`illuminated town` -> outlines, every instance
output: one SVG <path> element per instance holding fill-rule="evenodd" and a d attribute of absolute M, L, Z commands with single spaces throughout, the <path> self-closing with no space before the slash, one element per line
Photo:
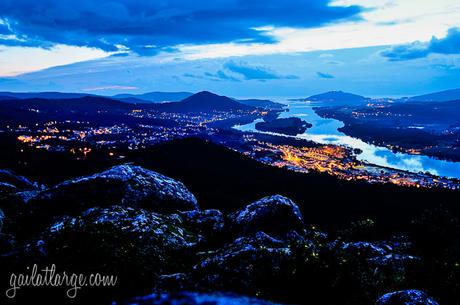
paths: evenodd
<path fill-rule="evenodd" d="M 252 150 L 244 153 L 264 163 L 300 172 L 323 172 L 345 180 L 364 180 L 370 183 L 390 183 L 402 186 L 415 187 L 425 187 L 429 188 L 434 187 L 438 187 L 452 189 L 460 189 L 460 184 L 453 180 L 422 173 L 412 173 L 374 165 L 363 162 L 357 160 L 352 149 L 334 145 L 320 145 L 317 147 L 299 147 L 288 145 L 275 145 L 271 143 L 258 141 L 251 136 L 245 136 L 246 141 L 254 143 Z"/>
<path fill-rule="evenodd" d="M 141 120 L 145 119 L 154 121 L 155 123 L 118 124 L 110 126 L 96 126 L 87 121 L 74 120 L 50 121 L 42 124 L 36 123 L 31 126 L 8 126 L 3 132 L 16 134 L 17 141 L 35 149 L 67 153 L 73 155 L 77 158 L 83 159 L 96 150 L 101 149 L 108 151 L 109 157 L 124 158 L 123 154 L 116 151 L 121 148 L 132 150 L 142 149 L 156 144 L 176 139 L 188 137 L 200 137 L 210 139 L 240 152 L 263 163 L 300 172 L 317 172 L 326 173 L 345 180 L 364 180 L 371 183 L 390 183 L 398 185 L 414 187 L 439 187 L 453 189 L 460 189 L 460 184 L 454 180 L 441 178 L 426 174 L 416 174 L 368 164 L 357 160 L 353 150 L 342 146 L 330 145 L 275 144 L 271 141 L 262 140 L 252 133 L 240 133 L 229 128 L 229 122 L 247 117 L 262 116 L 268 115 L 268 111 L 248 112 L 221 112 L 190 114 L 148 111 L 140 109 L 130 111 L 127 115 Z M 233 134 L 230 141 L 228 135 L 221 135 L 222 129 Z M 163 123 L 158 124 L 158 120 Z"/>

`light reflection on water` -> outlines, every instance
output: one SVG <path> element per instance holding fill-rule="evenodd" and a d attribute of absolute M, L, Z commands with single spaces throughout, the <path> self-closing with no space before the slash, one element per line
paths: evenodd
<path fill-rule="evenodd" d="M 456 178 L 460 178 L 460 162 L 454 162 L 439 160 L 426 156 L 401 153 L 395 153 L 389 149 L 373 145 L 366 143 L 359 139 L 348 136 L 339 131 L 337 129 L 345 125 L 339 120 L 322 118 L 316 114 L 312 108 L 314 104 L 303 102 L 288 102 L 289 111 L 281 114 L 279 118 L 298 117 L 312 124 L 314 127 L 307 129 L 306 133 L 295 136 L 298 138 L 309 140 L 322 144 L 329 144 L 344 145 L 364 151 L 356 157 L 360 160 L 374 164 L 413 172 L 429 172 L 435 175 Z M 233 127 L 239 130 L 257 132 L 255 128 L 255 124 L 263 120 L 259 119 L 249 124 Z"/>

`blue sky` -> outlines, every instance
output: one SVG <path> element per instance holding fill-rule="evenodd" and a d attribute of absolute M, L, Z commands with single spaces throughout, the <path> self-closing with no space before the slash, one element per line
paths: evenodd
<path fill-rule="evenodd" d="M 345 90 L 372 96 L 409 95 L 460 87 L 460 3 L 456 0 L 334 0 L 303 1 L 255 0 L 186 1 L 176 0 L 153 1 L 135 0 L 82 0 L 78 1 L 56 0 L 5 0 L 0 3 L 0 90 L 23 91 L 66 91 L 111 94 L 126 92 L 209 90 L 233 96 L 302 96 L 329 90 Z"/>

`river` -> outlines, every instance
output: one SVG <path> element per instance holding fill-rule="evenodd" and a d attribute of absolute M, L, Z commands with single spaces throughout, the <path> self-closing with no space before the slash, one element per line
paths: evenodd
<path fill-rule="evenodd" d="M 314 125 L 304 133 L 296 136 L 298 138 L 310 140 L 322 144 L 330 144 L 341 145 L 362 150 L 362 153 L 356 157 L 360 160 L 373 164 L 416 173 L 421 172 L 428 172 L 434 175 L 445 177 L 460 179 L 460 162 L 445 161 L 422 155 L 414 155 L 396 152 L 384 147 L 377 146 L 366 143 L 360 139 L 348 136 L 337 129 L 344 126 L 343 122 L 334 119 L 322 118 L 314 112 L 313 107 L 322 105 L 319 103 L 297 102 L 291 102 L 281 101 L 288 105 L 288 111 L 284 112 L 279 116 L 280 118 L 297 117 Z M 260 132 L 255 129 L 255 123 L 262 121 L 262 119 L 258 119 L 251 123 L 243 125 L 234 126 L 234 128 L 243 131 Z"/>

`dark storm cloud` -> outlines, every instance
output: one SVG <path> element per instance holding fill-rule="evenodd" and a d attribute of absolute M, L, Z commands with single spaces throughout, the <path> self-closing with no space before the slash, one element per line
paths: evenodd
<path fill-rule="evenodd" d="M 298 76 L 292 75 L 281 75 L 272 71 L 266 67 L 260 66 L 256 66 L 250 65 L 244 62 L 240 62 L 228 61 L 224 66 L 225 68 L 234 73 L 242 75 L 246 80 L 262 80 L 287 79 L 298 79 Z"/>
<path fill-rule="evenodd" d="M 211 79 L 217 80 L 228 81 L 238 82 L 241 81 L 237 78 L 229 75 L 223 71 L 221 70 L 220 70 L 215 73 L 207 72 L 203 73 Z"/>
<path fill-rule="evenodd" d="M 408 60 L 426 57 L 430 54 L 460 54 L 460 28 L 450 28 L 446 37 L 440 39 L 433 37 L 428 43 L 416 42 L 409 44 L 394 46 L 389 49 L 382 51 L 381 55 L 392 61 L 399 61 Z"/>
<path fill-rule="evenodd" d="M 331 79 L 336 78 L 332 75 L 327 73 L 320 72 L 317 72 L 317 76 L 320 78 L 327 79 Z"/>
<path fill-rule="evenodd" d="M 298 0 L 283 1 L 275 0 L 221 0 L 217 1 L 199 0 L 192 1 L 184 0 L 169 0 L 157 1 L 135 0 L 3 0 L 0 3 L 0 19 L 7 25 L 16 39 L 2 39 L 0 43 L 6 45 L 18 45 L 47 47 L 57 43 L 70 45 L 94 47 L 108 51 L 116 51 L 122 45 L 139 54 L 146 55 L 154 55 L 158 49 L 181 44 L 195 44 L 229 42 L 255 42 L 272 43 L 274 39 L 253 28 L 264 26 L 280 26 L 306 28 L 343 20 L 358 19 L 362 8 L 355 6 L 342 7 L 328 6 L 329 0 L 318 0 L 314 1 Z M 5 29 L 0 22 L 0 32 Z"/>
<path fill-rule="evenodd" d="M 209 72 L 205 72 L 202 74 L 185 73 L 181 76 L 188 78 L 205 80 L 218 81 L 228 81 L 237 82 L 241 81 L 239 79 L 229 75 L 220 69 L 219 71 L 215 72 L 216 73 Z"/>

